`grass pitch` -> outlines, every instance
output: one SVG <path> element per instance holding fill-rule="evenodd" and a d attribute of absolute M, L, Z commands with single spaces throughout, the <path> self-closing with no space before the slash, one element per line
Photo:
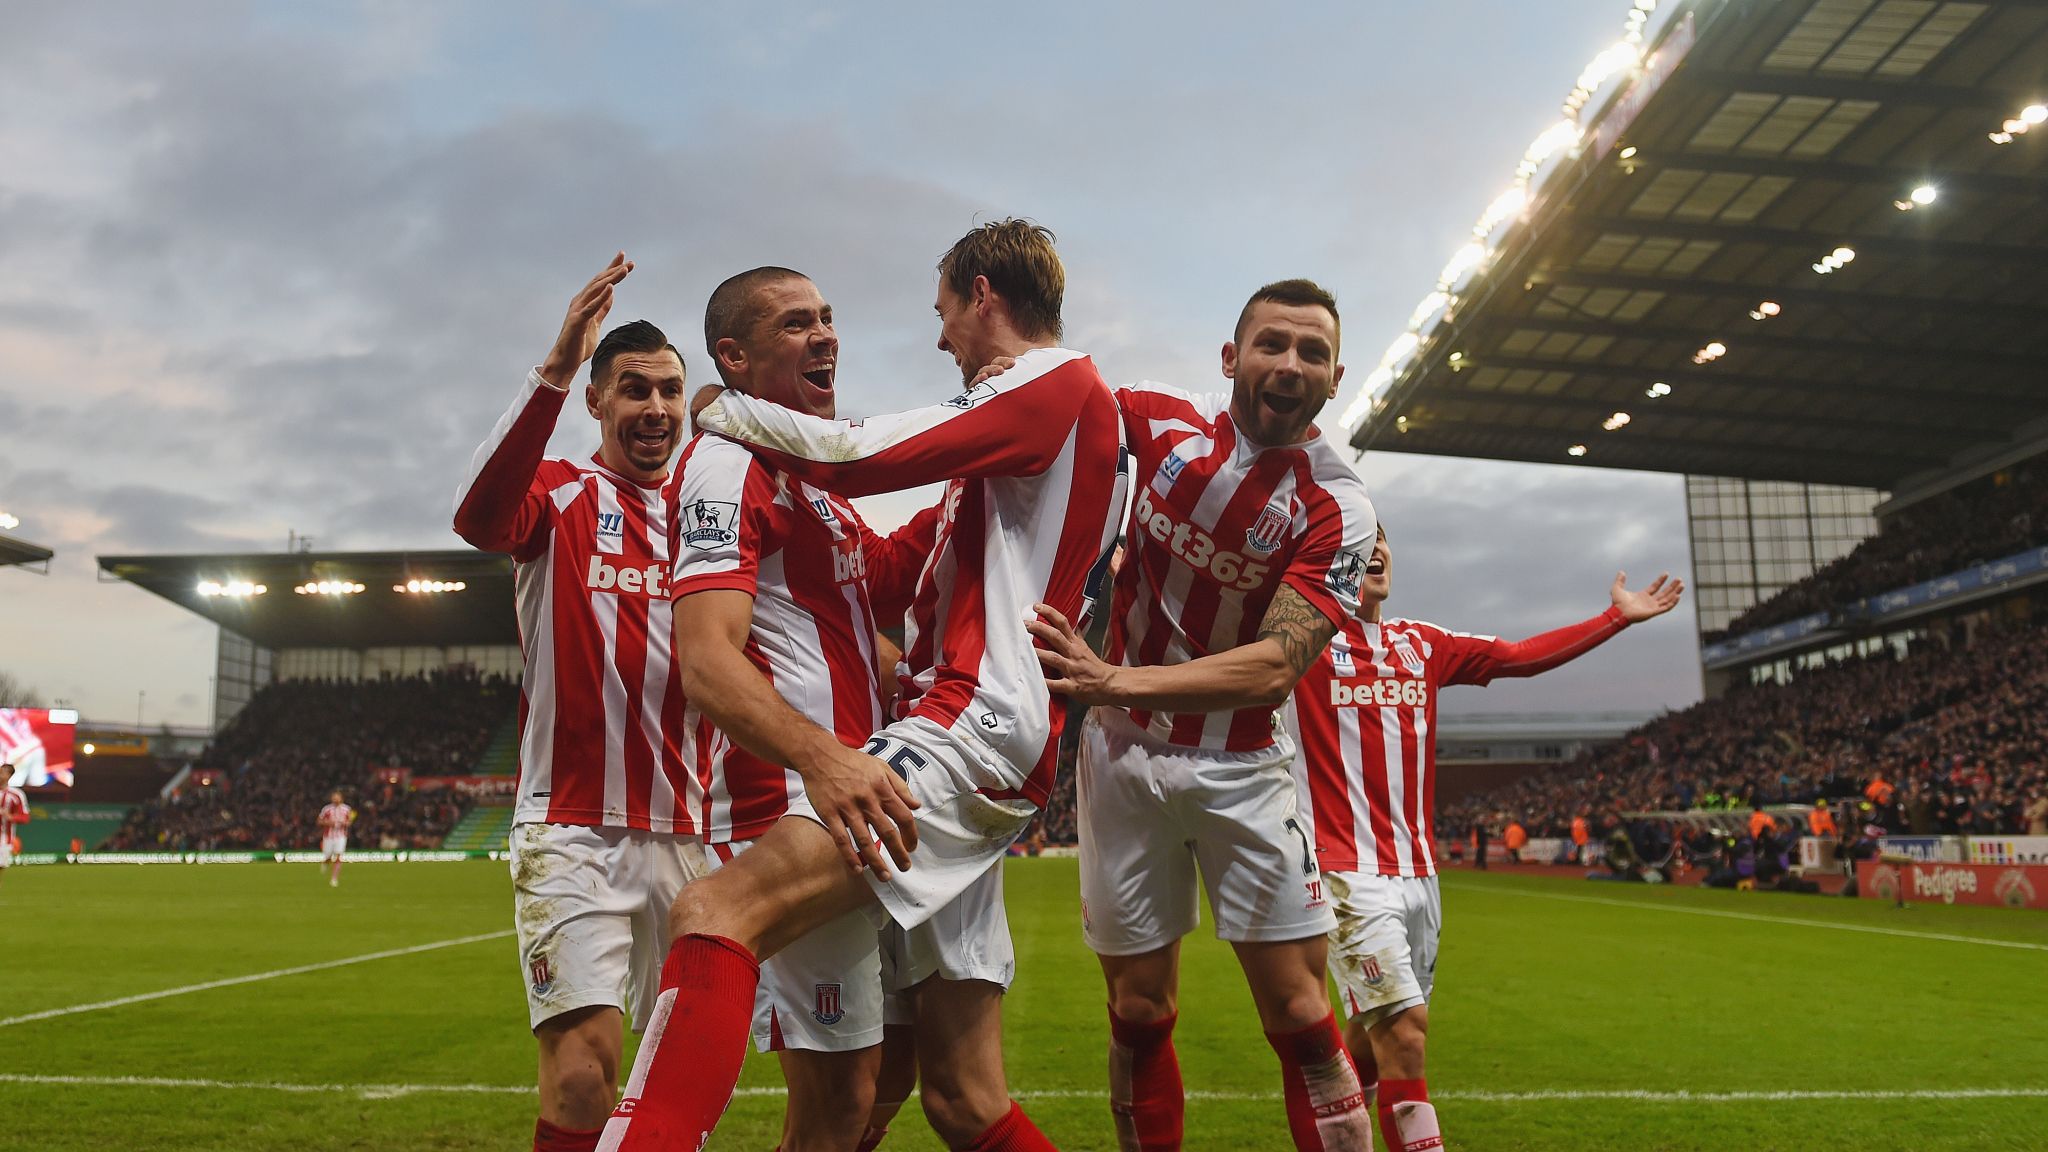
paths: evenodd
<path fill-rule="evenodd" d="M 2048 1148 L 2048 916 L 1995 909 L 1889 906 L 1829 898 L 1654 889 L 1460 871 L 1444 880 L 1447 927 L 1432 1018 L 1430 1083 L 1452 1147 L 1470 1149 Z M 164 1150 L 521 1149 L 531 1141 L 534 1059 L 510 934 L 401 952 L 510 929 L 510 887 L 504 864 L 357 864 L 330 890 L 312 865 L 13 868 L 0 889 L 7 995 L 0 1007 L 0 1148 L 88 1152 Z M 1011 860 L 1007 882 L 1022 976 L 1006 1007 L 1010 1080 L 1041 1127 L 1066 1150 L 1116 1148 L 1103 1093 L 1106 1031 L 1099 974 L 1079 938 L 1074 860 Z M 1229 951 L 1203 932 L 1187 942 L 1178 1047 L 1187 1084 L 1189 1149 L 1287 1149 L 1276 1069 Z M 712 1148 L 766 1150 L 777 1140 L 781 1104 L 773 1061 L 756 1056 Z M 883 1148 L 938 1149 L 912 1107 Z M 154 998 L 147 994 L 287 970 L 306 970 Z M 114 1006 L 24 1018 L 134 996 Z M 392 956 L 320 967 L 382 951 Z"/>

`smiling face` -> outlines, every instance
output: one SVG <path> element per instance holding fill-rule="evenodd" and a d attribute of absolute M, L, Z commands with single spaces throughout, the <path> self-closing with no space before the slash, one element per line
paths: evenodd
<path fill-rule="evenodd" d="M 1231 413 L 1240 428 L 1257 443 L 1272 446 L 1300 443 L 1312 436 L 1315 417 L 1334 395 L 1344 370 L 1337 362 L 1338 333 L 1336 316 L 1319 305 L 1260 300 L 1248 306 L 1240 340 L 1223 345 L 1223 374 L 1234 382 Z"/>
<path fill-rule="evenodd" d="M 951 356 L 960 372 L 964 384 L 969 383 L 981 368 L 989 364 L 995 357 L 989 346 L 987 279 L 978 277 L 972 282 L 971 297 L 960 296 L 944 279 L 938 284 L 934 307 L 942 327 L 937 347 Z"/>
<path fill-rule="evenodd" d="M 828 418 L 836 416 L 836 369 L 839 341 L 833 326 L 833 311 L 810 279 L 796 275 L 761 283 L 748 294 L 748 309 L 754 320 L 744 336 L 720 338 L 714 352 L 729 383 L 750 395 L 807 414 Z"/>
<path fill-rule="evenodd" d="M 599 455 L 607 467 L 640 482 L 656 482 L 664 478 L 687 423 L 684 368 L 678 354 L 665 348 L 648 352 L 621 352 L 609 363 L 605 380 L 592 382 L 585 395 L 590 414 L 601 422 L 603 439 Z"/>
<path fill-rule="evenodd" d="M 1378 531 L 1360 586 L 1360 604 L 1369 606 L 1374 611 L 1389 598 L 1391 590 L 1391 552 L 1383 526 Z"/>

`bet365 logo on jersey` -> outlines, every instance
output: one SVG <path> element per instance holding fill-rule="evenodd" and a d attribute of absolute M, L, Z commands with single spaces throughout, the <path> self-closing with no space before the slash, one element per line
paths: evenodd
<path fill-rule="evenodd" d="M 1220 550 L 1208 534 L 1186 523 L 1177 523 L 1153 506 L 1150 487 L 1139 487 L 1134 515 L 1138 527 L 1167 548 L 1177 557 L 1195 569 L 1209 572 L 1220 582 L 1238 590 L 1253 590 L 1263 585 L 1271 564 L 1247 563 L 1244 557 L 1236 552 Z"/>
<path fill-rule="evenodd" d="M 1428 703 L 1428 685 L 1425 679 L 1377 679 L 1350 684 L 1334 678 L 1330 683 L 1330 701 L 1333 706 L 1366 705 L 1421 707 Z"/>

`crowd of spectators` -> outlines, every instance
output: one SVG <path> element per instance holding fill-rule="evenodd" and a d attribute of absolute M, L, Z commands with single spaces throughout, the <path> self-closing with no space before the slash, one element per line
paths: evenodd
<path fill-rule="evenodd" d="M 1845 555 L 1738 616 L 1723 635 L 1736 635 L 1851 604 L 1866 598 L 1961 571 L 2048 544 L 2048 458 L 2040 458 L 1909 507 L 1886 521 L 1879 532 Z"/>
<path fill-rule="evenodd" d="M 1465 798 L 1439 812 L 1436 832 L 1445 840 L 1519 821 L 1535 836 L 1566 836 L 1575 817 L 1592 819 L 1611 832 L 1620 813 L 1724 808 L 1745 813 L 1764 806 L 1846 798 L 1858 827 L 1891 834 L 2048 834 L 2048 618 L 2028 620 L 1981 618 L 1973 631 L 1958 625 L 1911 644 L 1902 660 L 1891 650 L 1803 671 L 1788 683 L 1753 683 L 1652 722 L 1617 743 L 1585 753 L 1561 768 Z M 1655 857 L 1659 846 L 1638 844 L 1644 856 Z"/>
<path fill-rule="evenodd" d="M 337 789 L 358 813 L 350 841 L 365 848 L 432 848 L 466 810 L 466 800 L 453 789 L 414 790 L 407 776 L 469 775 L 495 732 L 513 712 L 518 686 L 506 679 L 453 670 L 421 676 L 358 681 L 298 680 L 271 684 L 257 693 L 193 765 L 193 772 L 173 795 L 137 807 L 107 846 L 114 850 L 280 850 L 317 848 L 316 814 Z"/>

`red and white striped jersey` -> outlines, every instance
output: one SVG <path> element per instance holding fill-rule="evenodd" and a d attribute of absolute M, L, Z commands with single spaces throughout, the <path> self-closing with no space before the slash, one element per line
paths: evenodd
<path fill-rule="evenodd" d="M 1531 677 L 1588 652 L 1627 626 L 1618 608 L 1589 620 L 1519 642 L 1446 630 L 1433 624 L 1397 619 L 1379 623 L 1350 619 L 1297 684 L 1287 707 L 1287 723 L 1298 745 L 1294 769 L 1316 842 L 1320 869 L 1420 878 L 1436 874 L 1433 827 L 1438 694 L 1447 685 L 1484 685 L 1498 677 Z"/>
<path fill-rule="evenodd" d="M 317 825 L 322 837 L 346 835 L 355 816 L 354 810 L 346 804 L 330 804 L 322 807 L 317 818 Z"/>
<path fill-rule="evenodd" d="M 520 717 L 520 781 L 514 821 L 635 828 L 687 834 L 695 831 L 680 801 L 690 778 L 681 755 L 687 727 L 672 660 L 672 602 L 667 585 L 674 554 L 674 479 L 646 486 L 610 470 L 596 457 L 584 462 L 545 457 L 545 445 L 568 393 L 548 385 L 535 370 L 475 456 L 457 497 L 453 526 L 460 536 L 481 549 L 510 553 L 515 563 L 515 598 L 524 662 Z"/>
<path fill-rule="evenodd" d="M 0 785 L 0 841 L 11 836 L 16 826 L 30 822 L 31 818 L 27 797 L 24 791 L 12 786 Z"/>
<path fill-rule="evenodd" d="M 1302 444 L 1267 448 L 1242 436 L 1229 413 L 1229 394 L 1197 396 L 1145 382 L 1116 391 L 1131 448 L 1136 492 L 1112 608 L 1105 660 L 1130 667 L 1172 665 L 1253 643 L 1274 595 L 1284 582 L 1337 623 L 1356 614 L 1361 577 L 1377 532 L 1377 518 L 1362 481 L 1321 432 Z M 1256 706 L 1212 713 L 1169 713 L 1130 709 L 1131 721 L 1173 745 L 1233 751 L 1256 750 L 1274 742 L 1274 707 Z"/>
<path fill-rule="evenodd" d="M 879 621 L 868 590 L 871 578 L 886 592 L 893 589 L 898 612 L 923 558 L 872 534 L 848 501 L 772 467 L 736 442 L 701 434 L 687 445 L 677 463 L 680 542 L 670 588 L 677 599 L 708 590 L 737 589 L 755 597 L 746 654 L 792 708 L 854 747 L 864 742 L 882 722 L 874 640 Z M 765 761 L 733 743 L 686 701 L 692 734 L 683 751 L 689 781 L 684 803 L 696 827 L 712 845 L 754 838 L 768 829 L 802 790 L 802 777 L 785 766 Z"/>
<path fill-rule="evenodd" d="M 699 426 L 747 444 L 778 466 L 848 497 L 948 481 L 937 514 L 911 522 L 930 539 L 909 541 L 923 561 L 908 614 L 899 714 L 928 719 L 989 754 L 990 764 L 1014 780 L 1014 791 L 1042 804 L 1051 787 L 1065 708 L 1053 706 L 1025 623 L 1034 603 L 1044 602 L 1078 619 L 1091 573 L 1102 563 L 1122 513 L 1125 480 L 1116 402 L 1090 360 L 1076 351 L 1046 347 L 1024 353 L 1013 368 L 938 405 L 861 420 L 824 420 L 728 391 L 698 415 Z"/>

